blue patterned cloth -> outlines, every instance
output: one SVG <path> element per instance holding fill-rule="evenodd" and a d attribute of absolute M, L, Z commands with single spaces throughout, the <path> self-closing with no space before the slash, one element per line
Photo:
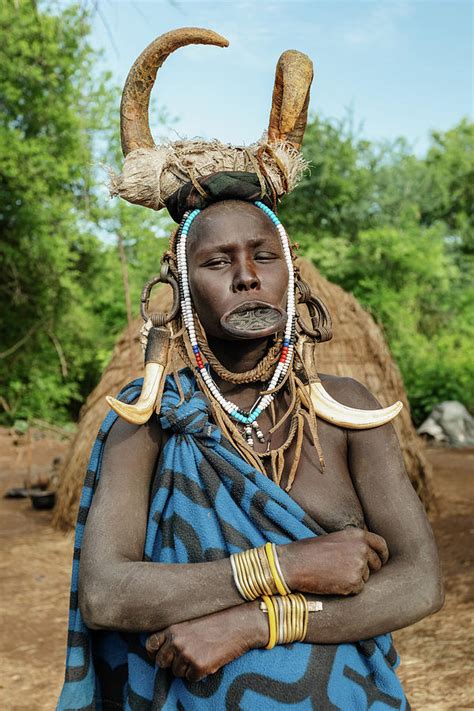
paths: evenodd
<path fill-rule="evenodd" d="M 352 644 L 320 645 L 300 643 L 250 651 L 200 682 L 190 682 L 173 676 L 169 669 L 158 669 L 148 658 L 145 648 L 146 635 L 90 630 L 84 624 L 77 602 L 78 570 L 83 532 L 91 502 L 100 474 L 105 441 L 117 416 L 111 411 L 103 422 L 93 449 L 80 503 L 74 553 L 65 684 L 57 707 L 58 711 L 107 711 L 112 708 L 133 711 L 253 711 L 260 709 L 267 711 L 387 711 L 391 709 L 408 710 L 409 706 L 395 672 L 398 659 L 389 634 Z M 198 389 L 190 369 L 179 372 L 185 398 L 182 403 L 174 379 L 168 376 L 161 409 L 161 427 L 170 433 L 158 462 L 152 485 L 144 558 L 148 561 L 171 563 L 192 563 L 216 560 L 269 541 L 280 544 L 325 533 L 293 499 L 272 481 L 246 463 L 210 419 L 208 401 Z M 136 380 L 124 388 L 119 397 L 126 402 L 137 398 L 142 381 Z"/>

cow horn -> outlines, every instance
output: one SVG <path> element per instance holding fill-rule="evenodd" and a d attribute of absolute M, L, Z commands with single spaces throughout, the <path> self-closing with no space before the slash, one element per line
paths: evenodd
<path fill-rule="evenodd" d="M 280 141 L 290 142 L 299 150 L 301 146 L 306 126 L 311 82 L 313 78 L 313 64 L 308 56 L 295 50 L 288 50 L 282 54 L 277 64 L 268 132 L 268 139 L 269 143 Z"/>
<path fill-rule="evenodd" d="M 136 149 L 146 147 L 151 149 L 155 146 L 149 127 L 148 115 L 150 95 L 156 78 L 157 72 L 169 55 L 178 48 L 191 44 L 205 44 L 226 47 L 229 43 L 227 39 L 210 30 L 198 28 L 181 28 L 164 34 L 155 39 L 140 55 L 133 65 L 126 80 L 123 91 L 120 111 L 121 119 L 121 137 L 122 149 L 124 156 Z"/>

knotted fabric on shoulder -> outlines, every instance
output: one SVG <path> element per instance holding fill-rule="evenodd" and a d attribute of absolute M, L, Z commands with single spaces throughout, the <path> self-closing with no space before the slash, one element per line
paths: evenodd
<path fill-rule="evenodd" d="M 77 602 L 77 586 L 82 537 L 92 499 L 100 477 L 104 444 L 117 415 L 111 411 L 103 423 L 93 449 L 81 500 L 76 535 L 71 592 L 66 678 L 58 706 L 59 711 L 79 711 L 109 709 L 212 711 L 219 709 L 261 709 L 277 711 L 311 708 L 321 711 L 364 711 L 376 707 L 378 711 L 408 711 L 409 706 L 394 670 L 398 660 L 389 634 L 352 644 L 320 645 L 301 643 L 251 650 L 198 683 L 175 677 L 169 669 L 160 669 L 147 656 L 145 645 L 147 635 L 89 630 L 84 624 Z M 282 544 L 326 533 L 283 489 L 245 462 L 210 418 L 209 403 L 198 389 L 192 372 L 186 368 L 179 374 L 181 387 L 168 375 L 162 401 L 160 423 L 169 434 L 158 462 L 151 488 L 144 561 L 159 563 L 195 563 L 228 558 L 231 554 L 269 542 Z M 136 398 L 141 381 L 135 381 L 121 391 L 120 398 L 129 401 Z"/>

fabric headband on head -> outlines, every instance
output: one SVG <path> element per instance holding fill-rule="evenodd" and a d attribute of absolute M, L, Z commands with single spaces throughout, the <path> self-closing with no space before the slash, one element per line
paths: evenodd
<path fill-rule="evenodd" d="M 254 202 L 258 200 L 270 207 L 276 208 L 270 197 L 271 191 L 267 184 L 262 185 L 255 173 L 237 172 L 226 172 L 222 171 L 208 176 L 198 181 L 197 185 L 191 182 L 185 184 L 171 195 L 166 201 L 166 206 L 173 220 L 179 223 L 187 211 L 197 209 L 201 210 L 213 203 L 220 201 L 232 199 Z"/>

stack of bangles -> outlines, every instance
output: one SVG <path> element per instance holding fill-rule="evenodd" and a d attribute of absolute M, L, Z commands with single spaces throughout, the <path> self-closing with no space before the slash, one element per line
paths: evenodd
<path fill-rule="evenodd" d="M 268 615 L 269 639 L 266 649 L 271 649 L 277 644 L 286 644 L 304 641 L 307 632 L 309 612 L 323 609 L 321 602 L 308 602 L 304 595 L 300 593 L 292 593 L 286 582 L 281 569 L 275 544 L 268 543 L 258 548 L 249 549 L 237 554 L 231 554 L 230 559 L 234 581 L 238 591 L 245 600 L 251 601 L 261 598 L 260 608 Z"/>

